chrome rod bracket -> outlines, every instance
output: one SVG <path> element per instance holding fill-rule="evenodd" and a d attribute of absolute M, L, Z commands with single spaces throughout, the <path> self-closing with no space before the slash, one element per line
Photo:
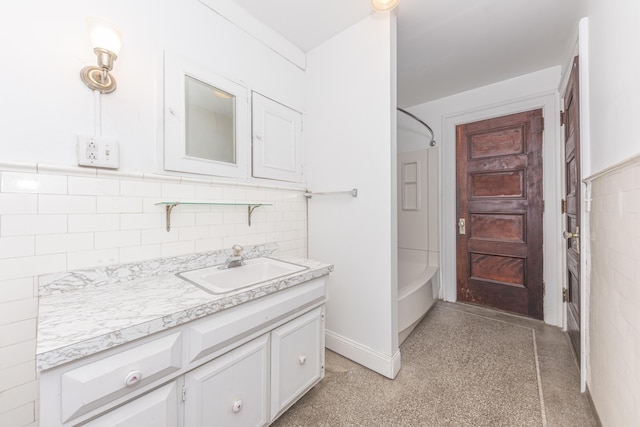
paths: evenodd
<path fill-rule="evenodd" d="M 358 192 L 357 188 L 353 188 L 355 189 L 345 191 L 341 191 L 321 192 L 310 192 L 308 191 L 304 193 L 304 196 L 309 199 L 313 197 L 315 195 L 328 195 L 345 194 L 349 194 L 353 197 L 355 198 L 358 196 Z"/>
<path fill-rule="evenodd" d="M 432 147 L 436 146 L 435 135 L 433 131 L 429 125 L 419 118 L 413 114 L 399 107 L 397 107 L 397 111 L 399 111 L 407 115 L 417 121 L 421 124 L 426 127 L 431 134 L 431 138 L 429 144 Z"/>

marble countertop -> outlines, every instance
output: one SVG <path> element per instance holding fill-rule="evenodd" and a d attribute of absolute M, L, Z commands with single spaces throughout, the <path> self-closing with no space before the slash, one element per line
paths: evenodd
<path fill-rule="evenodd" d="M 328 274 L 332 271 L 333 265 L 305 259 L 272 255 L 275 249 L 267 245 L 251 252 L 252 257 L 267 256 L 305 266 L 305 270 L 246 288 L 221 294 L 212 294 L 175 275 L 176 272 L 220 264 L 228 254 L 223 251 L 212 253 L 103 268 L 40 277 L 40 294 L 36 362 L 39 372 L 154 333 L 206 316 Z"/>

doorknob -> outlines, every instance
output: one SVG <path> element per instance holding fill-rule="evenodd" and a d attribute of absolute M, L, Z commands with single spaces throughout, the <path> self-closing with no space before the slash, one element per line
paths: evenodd
<path fill-rule="evenodd" d="M 563 236 L 565 239 L 578 238 L 579 238 L 579 227 L 576 227 L 576 232 L 574 233 L 566 231 L 563 232 Z"/>
<path fill-rule="evenodd" d="M 465 224 L 466 226 L 466 222 L 465 218 L 459 218 L 458 222 L 459 234 L 463 235 L 466 234 L 466 229 Z"/>

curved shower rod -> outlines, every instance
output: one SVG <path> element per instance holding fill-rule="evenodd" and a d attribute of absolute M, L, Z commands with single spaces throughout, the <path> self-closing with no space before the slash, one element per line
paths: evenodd
<path fill-rule="evenodd" d="M 409 116 L 420 123 L 428 129 L 431 134 L 431 139 L 429 143 L 430 146 L 432 147 L 436 145 L 436 142 L 434 138 L 435 136 L 433 131 L 430 126 L 413 114 L 397 106 L 397 110 Z"/>

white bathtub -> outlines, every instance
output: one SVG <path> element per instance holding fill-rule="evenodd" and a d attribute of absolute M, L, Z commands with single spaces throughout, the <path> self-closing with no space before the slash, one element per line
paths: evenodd
<path fill-rule="evenodd" d="M 438 267 L 428 265 L 427 262 L 419 262 L 411 253 L 403 255 L 400 250 L 398 264 L 398 332 L 399 345 L 404 341 L 427 312 L 436 301 L 438 296 L 439 288 Z"/>

